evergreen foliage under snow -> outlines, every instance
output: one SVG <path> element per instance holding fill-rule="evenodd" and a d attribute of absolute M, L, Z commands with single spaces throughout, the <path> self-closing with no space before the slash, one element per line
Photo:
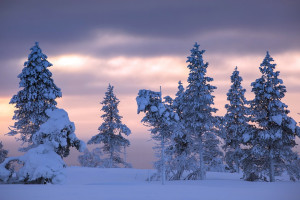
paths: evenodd
<path fill-rule="evenodd" d="M 167 152 L 170 156 L 168 163 L 170 170 L 170 180 L 179 180 L 183 178 L 184 172 L 190 171 L 194 171 L 197 167 L 196 163 L 196 158 L 194 154 L 193 144 L 193 140 L 191 136 L 185 128 L 184 123 L 182 111 L 184 103 L 184 88 L 180 80 L 178 86 L 178 90 L 175 96 L 176 96 L 173 102 L 172 106 L 173 110 L 178 114 L 179 120 L 177 123 L 177 129 L 172 131 L 176 132 L 171 139 L 170 145 L 167 147 Z"/>
<path fill-rule="evenodd" d="M 61 183 L 64 179 L 63 169 L 65 164 L 62 158 L 67 156 L 72 146 L 76 147 L 79 151 L 83 151 L 85 148 L 85 144 L 77 138 L 74 132 L 75 128 L 74 123 L 69 121 L 67 113 L 62 109 L 49 109 L 45 111 L 49 119 L 45 123 L 41 124 L 39 131 L 32 137 L 33 144 L 31 149 L 26 152 L 23 156 L 7 158 L 0 166 L 0 181 L 7 183 L 37 183 L 41 184 L 46 183 Z"/>
<path fill-rule="evenodd" d="M 52 74 L 49 70 L 48 67 L 52 66 L 52 64 L 48 62 L 47 57 L 42 51 L 37 43 L 31 49 L 30 48 L 31 52 L 28 57 L 28 61 L 24 62 L 24 67 L 22 71 L 18 76 L 20 80 L 19 87 L 23 89 L 11 98 L 10 104 L 15 104 L 16 109 L 14 112 L 13 120 L 16 121 L 8 134 L 13 136 L 18 134 L 20 136 L 19 139 L 30 146 L 33 143 L 32 138 L 35 133 L 39 130 L 40 125 L 47 121 L 48 117 L 45 111 L 49 109 L 54 109 L 57 103 L 56 103 L 55 99 L 62 96 L 61 90 L 55 85 L 52 78 Z M 28 148 L 24 148 L 24 150 L 28 150 Z"/>
<path fill-rule="evenodd" d="M 119 114 L 118 105 L 120 101 L 115 95 L 113 91 L 114 87 L 109 84 L 108 88 L 103 101 L 101 103 L 103 106 L 101 110 L 105 113 L 101 117 L 104 121 L 98 129 L 99 133 L 91 138 L 88 142 L 88 144 L 100 144 L 104 145 L 100 147 L 103 153 L 107 155 L 107 161 L 102 162 L 107 163 L 105 167 L 113 168 L 120 167 L 122 164 L 124 167 L 128 167 L 132 166 L 122 158 L 120 154 L 122 151 L 124 149 L 130 145 L 130 141 L 124 138 L 123 134 L 127 136 L 131 134 L 130 129 L 124 124 L 123 124 L 121 120 L 122 118 Z M 126 157 L 126 155 L 123 156 Z"/>
<path fill-rule="evenodd" d="M 184 126 L 193 139 L 193 147 L 198 157 L 198 168 L 188 176 L 188 179 L 205 179 L 206 170 L 207 170 L 210 163 L 220 163 L 220 157 L 222 153 L 218 147 L 219 141 L 215 134 L 216 134 L 215 128 L 217 120 L 213 115 L 218 110 L 212 107 L 214 104 L 214 97 L 211 93 L 217 88 L 209 83 L 214 80 L 206 75 L 208 64 L 203 62 L 203 54 L 206 50 L 199 50 L 199 45 L 196 43 L 191 51 L 191 54 L 188 58 L 187 62 L 189 63 L 188 67 L 190 71 L 188 79 L 188 85 L 185 92 L 182 113 L 184 122 Z M 214 152 L 217 157 L 211 156 L 210 152 Z"/>
<path fill-rule="evenodd" d="M 45 111 L 45 112 L 48 117 L 47 121 L 41 125 L 39 131 L 35 134 L 33 136 L 32 140 L 35 145 L 43 144 L 47 144 L 54 147 L 56 153 L 62 157 L 66 157 L 69 155 L 71 147 L 74 147 L 82 153 L 85 148 L 85 143 L 77 138 L 75 134 L 75 127 L 74 123 L 70 121 L 68 115 L 66 111 L 62 109 L 55 109 L 53 110 L 49 109 Z"/>
<path fill-rule="evenodd" d="M 166 164 L 169 160 L 165 151 L 170 142 L 171 137 L 174 132 L 176 125 L 176 123 L 179 119 L 178 115 L 172 110 L 171 105 L 172 100 L 170 97 L 166 97 L 163 103 L 161 96 L 161 92 L 156 92 L 149 90 L 140 90 L 136 99 L 138 107 L 137 113 L 144 112 L 145 116 L 143 117 L 142 122 L 145 126 L 150 127 L 151 135 L 154 140 L 158 142 L 157 146 L 153 149 L 156 149 L 156 154 L 159 159 L 154 166 L 158 171 L 157 176 L 161 178 L 163 184 L 165 183 L 166 175 L 167 177 L 166 171 L 168 171 Z"/>
<path fill-rule="evenodd" d="M 239 74 L 239 72 L 236 67 L 231 77 L 231 81 L 232 85 L 227 94 L 227 99 L 230 103 L 225 105 L 227 112 L 224 117 L 225 139 L 224 138 L 225 143 L 223 147 L 225 151 L 225 160 L 230 171 L 233 172 L 239 172 L 240 165 L 240 161 L 242 156 L 242 151 L 241 146 L 243 143 L 243 134 L 248 135 L 250 131 L 249 119 L 248 114 L 249 116 L 249 110 L 247 107 L 248 103 L 244 95 L 245 95 L 246 90 L 241 86 L 242 78 Z"/>
<path fill-rule="evenodd" d="M 101 159 L 102 153 L 100 148 L 96 148 L 91 151 L 91 152 L 86 148 L 83 155 L 78 156 L 78 160 L 81 166 L 88 167 L 108 167 L 106 166 L 110 163 L 103 163 L 104 161 L 105 160 Z"/>
<path fill-rule="evenodd" d="M 275 60 L 267 53 L 259 68 L 262 75 L 261 77 L 251 84 L 255 97 L 251 102 L 251 120 L 257 126 L 256 131 L 247 138 L 248 146 L 243 157 L 242 165 L 245 179 L 248 180 L 256 180 L 258 179 L 267 180 L 271 182 L 275 181 L 275 176 L 279 175 L 286 169 L 292 180 L 299 179 L 300 169 L 293 166 L 298 158 L 297 153 L 292 151 L 292 148 L 296 145 L 295 140 L 297 126 L 295 121 L 290 117 L 288 115 L 289 111 L 287 108 L 288 106 L 282 102 L 282 100 L 286 92 L 286 88 L 283 84 L 283 82 L 279 77 L 279 71 L 275 71 L 276 64 L 271 64 Z"/>

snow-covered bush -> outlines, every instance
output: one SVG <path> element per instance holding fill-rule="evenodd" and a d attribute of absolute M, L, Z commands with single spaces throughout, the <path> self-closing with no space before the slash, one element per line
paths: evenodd
<path fill-rule="evenodd" d="M 74 133 L 75 127 L 73 122 L 70 122 L 66 111 L 62 109 L 49 109 L 45 111 L 49 119 L 45 123 L 41 125 L 39 130 L 32 138 L 33 144 L 31 149 L 26 152 L 23 156 L 7 158 L 0 166 L 0 181 L 7 183 L 37 183 L 41 184 L 46 183 L 61 183 L 64 178 L 63 168 L 66 166 L 62 158 L 68 155 L 71 147 L 73 146 L 82 151 L 85 149 L 85 144 L 77 138 Z"/>
<path fill-rule="evenodd" d="M 11 157 L 6 159 L 0 166 L 0 181 L 7 183 L 39 183 L 37 184 L 52 183 L 56 184 L 58 183 L 62 183 L 65 177 L 63 170 L 65 164 L 61 157 L 55 152 L 53 146 L 46 144 L 43 144 L 31 149 L 22 156 L 16 157 Z M 18 164 L 18 166 L 14 167 L 15 164 Z"/>
<path fill-rule="evenodd" d="M 74 123 L 70 121 L 68 115 L 66 111 L 62 109 L 49 109 L 45 111 L 45 112 L 48 117 L 48 119 L 45 123 L 41 125 L 39 131 L 33 135 L 32 139 L 35 145 L 42 144 L 47 144 L 54 147 L 56 153 L 63 157 L 67 157 L 70 152 L 70 147 L 74 147 L 81 152 L 83 152 L 85 148 L 85 143 L 77 138 L 74 132 L 75 131 L 75 127 Z"/>
<path fill-rule="evenodd" d="M 101 159 L 101 149 L 99 148 L 93 149 L 91 152 L 86 148 L 83 155 L 79 155 L 78 158 L 78 160 L 81 165 L 81 166 L 88 167 L 103 167 L 103 161 Z"/>

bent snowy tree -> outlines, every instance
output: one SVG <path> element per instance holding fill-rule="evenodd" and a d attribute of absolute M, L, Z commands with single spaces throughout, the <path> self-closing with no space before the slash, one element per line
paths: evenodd
<path fill-rule="evenodd" d="M 175 128 L 176 123 L 179 119 L 177 113 L 173 112 L 173 109 L 165 104 L 162 100 L 161 96 L 161 92 L 156 92 L 149 90 L 140 90 L 136 99 L 138 107 L 137 113 L 144 112 L 145 114 L 141 122 L 146 126 L 150 127 L 151 135 L 154 140 L 159 142 L 157 149 L 161 152 L 157 154 L 159 155 L 159 159 L 156 163 L 155 166 L 160 174 L 161 179 L 163 184 L 165 184 L 166 174 L 166 161 L 167 161 L 165 152 L 167 144 Z"/>

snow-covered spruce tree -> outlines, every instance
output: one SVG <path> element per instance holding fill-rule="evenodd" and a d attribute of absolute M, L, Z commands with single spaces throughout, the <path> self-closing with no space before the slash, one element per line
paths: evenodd
<path fill-rule="evenodd" d="M 294 180 L 299 177 L 299 168 L 295 172 L 293 164 L 297 162 L 298 155 L 291 149 L 296 145 L 295 140 L 297 126 L 295 121 L 290 117 L 288 115 L 289 111 L 287 108 L 288 106 L 282 102 L 282 98 L 285 96 L 286 88 L 283 84 L 283 81 L 279 77 L 280 72 L 275 70 L 276 64 L 271 64 L 275 60 L 267 53 L 259 68 L 262 75 L 261 77 L 251 84 L 255 97 L 251 102 L 251 120 L 256 126 L 256 132 L 250 137 L 245 137 L 244 141 L 249 143 L 249 149 L 244 150 L 246 153 L 242 161 L 242 166 L 245 179 L 253 181 L 258 179 L 267 180 L 271 182 L 275 181 L 275 176 L 280 174 L 286 169 L 291 179 Z"/>
<path fill-rule="evenodd" d="M 185 98 L 182 113 L 183 114 L 184 126 L 192 135 L 194 142 L 194 146 L 196 153 L 197 151 L 199 166 L 198 164 L 198 169 L 191 173 L 187 178 L 190 179 L 205 179 L 206 174 L 207 166 L 206 164 L 213 163 L 220 158 L 211 156 L 210 152 L 218 152 L 217 155 L 222 154 L 218 146 L 219 141 L 214 134 L 215 130 L 214 130 L 216 123 L 216 118 L 211 114 L 216 113 L 217 109 L 212 107 L 214 103 L 214 97 L 212 94 L 213 90 L 217 88 L 209 83 L 214 80 L 206 75 L 208 64 L 203 62 L 203 54 L 206 50 L 199 50 L 199 46 L 196 42 L 194 46 L 195 47 L 191 50 L 191 54 L 188 58 L 187 62 L 189 63 L 188 67 L 190 71 L 188 79 L 188 85 L 184 94 Z"/>
<path fill-rule="evenodd" d="M 243 134 L 247 134 L 250 130 L 249 123 L 248 125 L 249 119 L 249 108 L 246 107 L 248 103 L 244 95 L 246 91 L 242 86 L 241 83 L 243 79 L 239 74 L 237 67 L 236 67 L 231 76 L 231 81 L 232 85 L 227 94 L 227 99 L 230 103 L 225 105 L 227 112 L 224 117 L 224 122 L 225 134 L 224 143 L 225 143 L 223 147 L 225 151 L 225 160 L 230 171 L 233 172 L 239 172 L 240 166 L 240 160 L 242 156 L 242 152 L 241 145 L 243 142 Z"/>
<path fill-rule="evenodd" d="M 0 142 L 0 163 L 2 163 L 7 157 L 8 151 L 4 149 L 3 150 L 3 145 L 1 141 Z"/>
<path fill-rule="evenodd" d="M 165 152 L 176 125 L 176 123 L 179 119 L 178 115 L 171 109 L 170 102 L 170 98 L 167 98 L 167 102 L 163 102 L 161 96 L 161 92 L 156 92 L 149 90 L 140 90 L 136 99 L 138 107 L 137 113 L 144 112 L 145 114 L 141 122 L 146 126 L 150 127 L 151 135 L 154 140 L 158 142 L 157 146 L 154 148 L 157 152 L 156 154 L 159 159 L 155 164 L 155 167 L 158 171 L 158 173 L 161 178 L 162 184 L 165 184 L 166 174 L 166 162 L 168 162 L 167 155 Z M 169 102 L 169 105 L 166 103 Z"/>
<path fill-rule="evenodd" d="M 180 80 L 178 83 L 178 90 L 175 98 L 172 105 L 172 109 L 176 112 L 179 118 L 177 125 L 176 133 L 172 135 L 170 143 L 166 151 L 170 156 L 169 165 L 170 171 L 170 180 L 178 180 L 182 179 L 183 173 L 185 171 L 192 171 L 197 168 L 196 164 L 196 159 L 193 153 L 192 144 L 193 142 L 191 136 L 184 126 L 182 112 L 184 100 L 184 88 Z"/>
<path fill-rule="evenodd" d="M 124 147 L 128 147 L 130 144 L 129 140 L 123 137 L 122 133 L 127 136 L 131 133 L 130 129 L 124 124 L 122 124 L 122 118 L 119 114 L 118 105 L 120 101 L 115 95 L 113 91 L 114 87 L 109 84 L 108 88 L 103 101 L 101 103 L 103 106 L 101 110 L 105 113 L 101 117 L 104 121 L 98 129 L 99 133 L 91 138 L 88 142 L 88 144 L 104 144 L 101 148 L 104 154 L 108 155 L 107 162 L 104 161 L 104 163 L 109 163 L 103 167 L 112 168 L 120 167 L 120 164 L 126 167 L 130 167 L 131 165 L 123 160 L 120 155 L 121 152 Z"/>
<path fill-rule="evenodd" d="M 0 166 L 0 182 L 9 183 L 36 183 L 40 184 L 47 183 L 60 183 L 63 181 L 65 176 L 62 169 L 66 167 L 62 157 L 69 153 L 70 146 L 74 146 L 82 152 L 84 150 L 85 146 L 84 142 L 78 140 L 74 132 L 74 123 L 69 121 L 67 113 L 62 109 L 49 109 L 44 112 L 47 114 L 48 119 L 45 123 L 41 124 L 39 131 L 33 135 L 32 140 L 33 144 L 33 148 L 29 149 L 23 156 L 7 158 Z"/>
<path fill-rule="evenodd" d="M 31 52 L 28 57 L 28 61 L 24 62 L 24 67 L 22 71 L 18 76 L 20 80 L 19 87 L 24 89 L 21 90 L 15 95 L 11 98 L 10 104 L 15 104 L 16 109 L 14 112 L 13 120 L 17 121 L 10 128 L 11 131 L 7 134 L 14 136 L 19 134 L 19 140 L 24 141 L 22 142 L 28 144 L 29 148 L 24 148 L 23 150 L 29 149 L 32 142 L 32 137 L 38 130 L 41 124 L 47 121 L 48 117 L 45 111 L 48 109 L 54 109 L 57 103 L 56 103 L 55 99 L 62 96 L 60 89 L 55 85 L 52 78 L 52 74 L 48 68 L 53 65 L 47 61 L 47 56 L 43 54 L 37 42 L 36 42 L 34 47 L 30 48 Z"/>

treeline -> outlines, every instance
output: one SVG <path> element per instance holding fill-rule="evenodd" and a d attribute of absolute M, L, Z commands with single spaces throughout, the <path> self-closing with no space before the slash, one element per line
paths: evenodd
<path fill-rule="evenodd" d="M 161 178 L 163 184 L 165 179 L 172 180 L 188 179 L 199 180 L 205 179 L 206 171 L 225 171 L 236 172 L 243 171 L 243 179 L 250 181 L 261 180 L 273 182 L 276 177 L 286 171 L 293 181 L 300 178 L 300 162 L 297 153 L 292 150 L 295 145 L 295 137 L 300 135 L 300 130 L 295 120 L 288 116 L 288 106 L 281 101 L 286 92 L 286 88 L 279 77 L 280 71 L 276 71 L 274 61 L 268 52 L 259 68 L 262 75 L 251 84 L 253 92 L 255 96 L 253 100 L 246 100 L 245 95 L 246 90 L 241 85 L 242 79 L 236 66 L 231 77 L 231 87 L 227 95 L 228 104 L 226 104 L 227 113 L 223 116 L 215 116 L 217 109 L 213 107 L 215 98 L 212 94 L 216 87 L 212 85 L 213 78 L 206 76 L 208 65 L 203 59 L 204 50 L 199 50 L 199 45 L 196 43 L 191 51 L 191 55 L 187 59 L 189 75 L 187 80 L 188 84 L 185 89 L 180 81 L 175 99 L 168 96 L 162 98 L 162 93 L 148 90 L 140 90 L 137 99 L 138 113 L 144 112 L 146 116 L 141 120 L 146 126 L 151 127 L 150 131 L 153 139 L 158 142 L 156 147 L 159 160 L 155 164 L 155 168 L 159 171 L 151 178 Z"/>
<path fill-rule="evenodd" d="M 292 150 L 295 145 L 295 137 L 300 135 L 300 129 L 292 118 L 288 116 L 289 112 L 287 105 L 281 102 L 285 95 L 286 89 L 276 70 L 273 58 L 267 53 L 259 68 L 262 75 L 251 84 L 255 97 L 251 100 L 246 100 L 245 95 L 246 90 L 242 86 L 242 79 L 236 66 L 231 77 L 231 87 L 227 94 L 228 104 L 224 107 L 228 110 L 224 116 L 216 116 L 217 110 L 214 106 L 214 98 L 213 93 L 216 88 L 213 84 L 213 78 L 206 76 L 208 63 L 204 62 L 203 57 L 204 50 L 200 50 L 196 42 L 187 61 L 189 72 L 186 89 L 179 80 L 178 91 L 173 100 L 170 96 L 162 97 L 162 93 L 144 89 L 140 90 L 136 99 L 138 107 L 138 113 L 145 113 L 141 123 L 150 128 L 151 136 L 156 142 L 155 150 L 158 160 L 153 164 L 157 171 L 150 179 L 161 179 L 163 184 L 168 180 L 200 180 L 205 179 L 207 171 L 221 171 L 238 172 L 242 169 L 244 179 L 250 181 L 260 180 L 274 182 L 275 178 L 285 172 L 289 175 L 291 180 L 295 181 L 300 178 L 300 161 L 297 153 Z M 16 106 L 13 118 L 16 122 L 10 128 L 9 135 L 18 137 L 25 145 L 20 150 L 26 152 L 23 156 L 7 158 L 7 151 L 3 149 L 0 141 L 0 181 L 6 183 L 57 183 L 62 182 L 64 175 L 62 169 L 66 166 L 62 159 L 70 154 L 70 147 L 74 147 L 85 154 L 79 156 L 79 161 L 83 166 L 112 168 L 119 167 L 131 167 L 126 158 L 126 150 L 130 145 L 130 141 L 124 137 L 131 134 L 130 129 L 123 123 L 118 108 L 119 100 L 113 92 L 113 86 L 109 85 L 103 101 L 101 101 L 103 114 L 101 117 L 103 122 L 98 129 L 98 134 L 89 139 L 88 144 L 96 144 L 100 146 L 90 151 L 86 150 L 84 142 L 78 139 L 75 134 L 75 124 L 69 120 L 67 112 L 57 107 L 56 99 L 62 96 L 61 90 L 54 84 L 51 73 L 48 69 L 52 64 L 47 61 L 47 57 L 36 42 L 30 53 L 22 71 L 19 75 L 21 90 L 9 101 Z"/>

